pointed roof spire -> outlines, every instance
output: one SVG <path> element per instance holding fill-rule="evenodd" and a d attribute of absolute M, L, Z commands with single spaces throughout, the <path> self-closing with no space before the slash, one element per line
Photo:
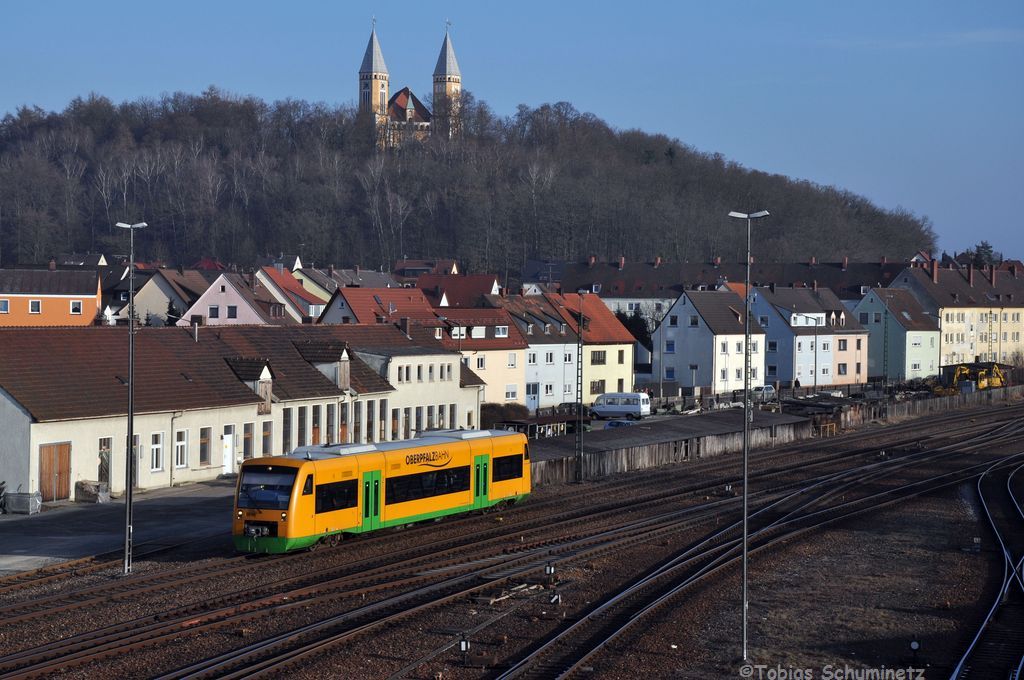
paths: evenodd
<path fill-rule="evenodd" d="M 383 57 L 379 42 L 376 35 L 375 28 L 375 17 L 374 19 L 370 37 L 360 69 L 360 73 L 381 73 L 388 74 L 388 70 Z"/>
<path fill-rule="evenodd" d="M 407 100 L 406 109 L 408 110 L 412 109 L 413 111 L 415 108 L 414 103 L 413 96 L 411 88 L 406 88 L 407 94 Z"/>
<path fill-rule="evenodd" d="M 450 22 L 446 22 L 446 32 L 433 76 L 456 76 L 461 77 L 460 71 L 451 42 L 449 34 Z"/>

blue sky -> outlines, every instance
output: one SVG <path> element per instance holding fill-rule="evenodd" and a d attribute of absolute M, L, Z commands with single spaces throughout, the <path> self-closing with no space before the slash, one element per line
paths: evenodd
<path fill-rule="evenodd" d="M 198 92 L 210 85 L 271 100 L 293 97 L 336 104 L 355 101 L 357 72 L 374 14 L 394 90 L 408 84 L 416 93 L 427 93 L 447 17 L 466 86 L 501 114 L 511 114 L 517 105 L 566 100 L 618 127 L 664 133 L 703 151 L 718 152 L 749 167 L 846 188 L 893 209 L 899 205 L 933 220 L 941 249 L 961 250 L 985 238 L 1007 256 L 1024 257 L 1024 214 L 1017 208 L 1024 190 L 1024 2 L 1016 0 L 981 2 L 922 1 L 841 3 L 814 1 L 549 2 L 481 3 L 234 2 L 180 0 L 173 3 L 107 2 L 5 3 L 0 38 L 0 113 L 27 104 L 60 111 L 72 97 L 93 91 L 119 101 L 180 90 Z"/>

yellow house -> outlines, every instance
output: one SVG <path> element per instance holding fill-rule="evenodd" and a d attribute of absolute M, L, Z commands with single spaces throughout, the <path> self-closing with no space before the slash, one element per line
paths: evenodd
<path fill-rule="evenodd" d="M 935 318 L 939 325 L 939 365 L 947 365 L 977 361 L 993 361 L 1024 364 L 1024 273 L 1012 265 L 1007 270 L 990 267 L 982 269 L 940 267 L 938 262 L 933 260 L 928 267 L 907 268 L 897 276 L 890 287 L 907 289 L 917 298 L 924 310 Z"/>
<path fill-rule="evenodd" d="M 583 356 L 583 403 L 591 404 L 601 393 L 631 391 L 633 387 L 634 353 L 635 338 L 621 323 L 598 296 L 586 294 L 545 294 L 546 299 L 558 312 L 574 333 L 579 333 L 581 308 L 582 312 Z"/>
<path fill-rule="evenodd" d="M 445 327 L 436 330 L 445 348 L 459 351 L 462 355 L 462 361 L 486 383 L 482 400 L 491 403 L 526 403 L 525 386 L 525 353 L 528 343 L 508 312 L 503 309 L 475 308 L 445 308 L 442 319 Z"/>

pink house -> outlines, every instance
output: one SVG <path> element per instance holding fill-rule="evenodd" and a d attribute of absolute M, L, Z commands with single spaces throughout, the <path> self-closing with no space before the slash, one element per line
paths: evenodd
<path fill-rule="evenodd" d="M 284 305 L 280 302 L 253 276 L 248 277 L 235 273 L 224 273 L 217 277 L 209 287 L 183 315 L 177 326 L 188 326 L 196 322 L 202 325 L 278 325 L 294 323 L 293 319 L 286 313 Z"/>

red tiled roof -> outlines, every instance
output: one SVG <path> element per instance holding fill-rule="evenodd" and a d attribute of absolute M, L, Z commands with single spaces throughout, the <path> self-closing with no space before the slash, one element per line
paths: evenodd
<path fill-rule="evenodd" d="M 320 305 L 324 304 L 324 300 L 305 289 L 289 270 L 285 269 L 279 270 L 272 266 L 266 266 L 261 269 L 268 277 L 273 282 L 283 291 L 288 295 L 299 300 L 307 305 Z"/>
<path fill-rule="evenodd" d="M 406 111 L 410 95 L 413 101 L 414 111 L 413 121 L 419 123 L 428 123 L 431 119 L 431 113 L 422 103 L 416 95 L 411 92 L 410 88 L 405 87 L 392 96 L 388 103 L 388 113 L 391 120 L 397 122 L 407 122 L 407 116 Z"/>
<path fill-rule="evenodd" d="M 609 344 L 634 343 L 635 339 L 597 295 L 574 295 L 544 294 L 545 298 L 551 303 L 574 332 L 578 332 L 578 318 L 582 301 L 584 321 L 583 337 L 584 343 Z"/>
<path fill-rule="evenodd" d="M 482 296 L 492 294 L 498 278 L 492 274 L 449 275 L 437 274 L 421 274 L 416 281 L 416 287 L 422 290 L 430 302 L 436 307 L 440 306 L 442 295 L 446 297 L 449 307 L 475 307 L 480 305 Z"/>
<path fill-rule="evenodd" d="M 366 288 L 344 287 L 338 289 L 325 308 L 325 315 L 337 297 L 341 296 L 352 311 L 357 323 L 365 324 L 398 322 L 401 318 L 407 318 L 414 322 L 435 326 L 440 325 L 434 310 L 420 289 L 414 288 Z"/>

